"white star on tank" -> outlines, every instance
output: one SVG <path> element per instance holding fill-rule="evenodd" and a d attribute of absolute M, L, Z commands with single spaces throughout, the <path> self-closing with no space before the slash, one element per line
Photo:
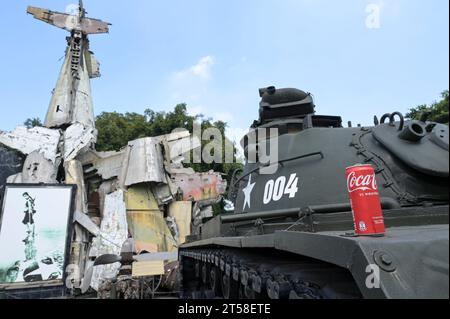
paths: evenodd
<path fill-rule="evenodd" d="M 248 185 L 243 190 L 244 196 L 245 196 L 243 209 L 244 211 L 247 205 L 249 209 L 251 206 L 251 194 L 256 183 L 251 184 L 251 174 L 249 177 Z"/>

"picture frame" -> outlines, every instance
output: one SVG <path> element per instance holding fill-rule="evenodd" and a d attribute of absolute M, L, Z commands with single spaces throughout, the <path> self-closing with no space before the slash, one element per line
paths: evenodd
<path fill-rule="evenodd" d="M 73 220 L 76 190 L 76 185 L 56 184 L 5 184 L 3 202 L 0 213 L 0 290 L 13 290 L 58 287 L 63 287 L 67 276 L 66 269 L 69 263 L 73 228 Z"/>

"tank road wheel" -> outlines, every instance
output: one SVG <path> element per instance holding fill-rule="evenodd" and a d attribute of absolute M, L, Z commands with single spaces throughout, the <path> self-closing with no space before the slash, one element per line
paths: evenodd
<path fill-rule="evenodd" d="M 210 272 L 209 286 L 214 293 L 215 296 L 217 297 L 221 297 L 222 293 L 221 284 L 221 273 L 218 267 L 212 266 Z"/>
<path fill-rule="evenodd" d="M 292 288 L 291 284 L 287 281 L 283 280 L 276 280 L 268 279 L 266 283 L 267 293 L 270 299 L 288 299 L 290 295 Z"/>
<path fill-rule="evenodd" d="M 180 270 L 182 274 L 183 282 L 184 297 L 189 298 L 193 298 L 194 296 L 190 294 L 197 290 L 199 285 L 197 278 L 195 278 L 195 264 L 193 260 L 193 259 L 188 258 L 184 257 L 181 260 L 181 268 Z"/>
<path fill-rule="evenodd" d="M 204 294 L 203 293 L 202 291 L 194 290 L 190 292 L 190 299 L 196 300 L 199 299 L 203 299 Z"/>
<path fill-rule="evenodd" d="M 200 250 L 181 252 L 180 269 L 182 277 L 182 290 L 186 298 L 229 299 L 245 299 L 249 300 L 260 299 L 348 299 L 361 298 L 362 296 L 350 273 L 346 270 L 324 262 L 282 252 L 274 252 L 274 256 L 255 250 L 224 249 L 215 251 Z"/>
<path fill-rule="evenodd" d="M 257 295 L 253 289 L 249 286 L 248 286 L 246 287 L 245 288 L 245 293 L 246 299 L 254 300 L 257 299 Z"/>
<path fill-rule="evenodd" d="M 195 269 L 194 267 L 195 274 L 195 278 L 201 278 L 201 263 L 200 261 L 196 261 L 195 264 Z"/>
<path fill-rule="evenodd" d="M 239 300 L 246 299 L 245 292 L 245 286 L 244 286 L 241 284 L 239 284 L 239 288 L 238 297 Z"/>
<path fill-rule="evenodd" d="M 267 280 L 270 279 L 270 276 L 266 274 L 257 274 L 257 273 L 252 275 L 251 279 L 252 283 L 252 288 L 254 292 L 255 296 L 255 299 L 266 299 L 268 298 L 267 293 L 267 288 L 266 283 L 267 285 Z"/>
<path fill-rule="evenodd" d="M 290 291 L 289 295 L 289 299 L 322 299 L 322 297 L 318 290 L 318 288 L 316 288 L 309 284 L 301 282 L 297 282 L 295 285 L 294 289 Z"/>
<path fill-rule="evenodd" d="M 256 295 L 252 287 L 252 272 L 246 271 L 248 270 L 241 270 L 240 276 L 241 288 L 243 296 L 242 299 L 248 299 L 253 300 L 251 299 L 256 299 Z"/>
<path fill-rule="evenodd" d="M 235 281 L 228 275 L 224 274 L 222 277 L 222 289 L 223 295 L 225 299 L 237 299 L 239 296 L 239 283 Z"/>
<path fill-rule="evenodd" d="M 201 272 L 201 279 L 203 284 L 207 286 L 209 286 L 208 285 L 210 281 L 210 277 L 209 272 L 210 274 L 210 268 L 209 264 L 205 263 L 202 265 Z"/>
<path fill-rule="evenodd" d="M 205 300 L 206 299 L 215 299 L 216 296 L 215 295 L 214 291 L 210 290 L 204 290 L 203 292 Z"/>

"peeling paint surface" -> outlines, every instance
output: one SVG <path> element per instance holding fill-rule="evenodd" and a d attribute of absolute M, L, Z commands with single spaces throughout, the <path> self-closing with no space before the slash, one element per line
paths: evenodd
<path fill-rule="evenodd" d="M 64 136 L 64 161 L 70 161 L 74 159 L 81 153 L 89 149 L 91 145 L 96 142 L 96 138 L 97 132 L 93 127 L 85 127 L 82 123 L 77 123 L 72 125 L 65 131 Z"/>
<path fill-rule="evenodd" d="M 67 93 L 71 86 L 70 63 L 70 54 L 68 54 L 68 50 L 67 48 L 66 56 L 58 79 L 54 90 L 52 96 L 48 109 L 45 121 L 44 123 L 46 127 L 58 127 L 71 121 L 71 112 L 70 108 L 71 102 L 71 95 Z"/>
<path fill-rule="evenodd" d="M 57 184 L 58 165 L 60 161 L 58 159 L 56 164 L 45 158 L 42 153 L 36 151 L 28 155 L 24 163 L 23 169 L 20 180 L 21 180 L 21 183 L 36 184 L 42 183 L 47 184 Z"/>
<path fill-rule="evenodd" d="M 120 255 L 122 246 L 128 237 L 128 228 L 124 198 L 124 194 L 122 190 L 119 190 L 106 196 L 105 199 L 104 215 L 100 229 L 100 236 L 96 237 L 93 241 L 92 247 L 90 255 L 99 256 L 105 254 L 113 254 Z M 116 264 L 98 266 L 94 268 L 91 284 L 93 289 L 98 290 L 100 284 L 103 278 L 114 278 L 117 274 L 120 267 L 120 263 L 114 263 Z"/>
<path fill-rule="evenodd" d="M 185 202 L 174 202 L 169 205 L 168 215 L 174 219 L 177 226 L 178 232 L 178 238 L 175 238 L 180 246 L 186 242 L 186 237 L 191 234 L 192 202 L 189 201 Z"/>
<path fill-rule="evenodd" d="M 11 133 L 0 132 L 0 143 L 1 143 L 26 155 L 36 151 L 43 154 L 44 157 L 56 164 L 56 160 L 58 152 L 58 146 L 60 138 L 60 131 L 39 127 L 28 129 L 25 127 L 18 127 Z"/>
<path fill-rule="evenodd" d="M 95 128 L 95 124 L 93 104 L 91 89 L 90 77 L 86 63 L 86 57 L 82 61 L 81 67 L 79 69 L 79 81 L 77 81 L 75 100 L 73 106 L 72 120 L 71 124 L 80 123 L 87 127 Z M 88 50 L 84 50 L 84 56 L 86 56 Z"/>
<path fill-rule="evenodd" d="M 138 211 L 128 210 L 127 215 L 131 234 L 135 240 L 136 248 L 138 252 L 146 251 L 151 252 L 171 252 L 177 249 L 177 244 L 170 231 L 162 212 L 158 211 Z"/>
<path fill-rule="evenodd" d="M 213 172 L 207 173 L 198 173 L 189 175 L 185 174 L 174 174 L 172 177 L 172 181 L 182 190 L 183 196 L 183 201 L 200 201 L 213 199 L 225 193 L 227 184 L 227 181 L 222 179 L 221 174 Z"/>

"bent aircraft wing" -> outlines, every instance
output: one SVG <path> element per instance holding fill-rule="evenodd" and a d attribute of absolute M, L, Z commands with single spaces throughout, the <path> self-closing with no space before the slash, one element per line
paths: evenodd
<path fill-rule="evenodd" d="M 27 13 L 33 15 L 34 18 L 68 31 L 79 30 L 86 34 L 97 34 L 108 33 L 110 24 L 101 20 L 96 19 L 86 18 L 82 16 L 72 15 L 64 13 L 56 12 L 50 10 L 34 7 L 29 6 L 27 9 Z"/>

